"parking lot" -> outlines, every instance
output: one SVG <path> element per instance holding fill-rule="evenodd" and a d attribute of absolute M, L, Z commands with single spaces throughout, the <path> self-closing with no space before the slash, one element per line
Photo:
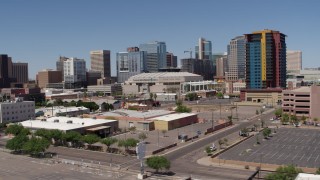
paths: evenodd
<path fill-rule="evenodd" d="M 219 158 L 229 160 L 236 160 L 249 162 L 264 163 L 282 165 L 292 164 L 296 165 L 300 167 L 305 167 L 316 168 L 320 167 L 320 135 L 319 130 L 315 129 L 286 128 L 285 128 L 281 128 L 267 140 L 263 139 L 262 132 L 259 136 L 260 145 L 255 145 L 257 141 L 257 135 L 249 139 L 229 150 L 219 156 Z"/>

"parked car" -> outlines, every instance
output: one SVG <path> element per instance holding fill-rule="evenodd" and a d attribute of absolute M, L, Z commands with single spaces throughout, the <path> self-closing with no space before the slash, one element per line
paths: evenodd
<path fill-rule="evenodd" d="M 210 145 L 210 150 L 213 151 L 217 150 L 217 149 L 214 143 L 213 143 L 211 147 Z"/>

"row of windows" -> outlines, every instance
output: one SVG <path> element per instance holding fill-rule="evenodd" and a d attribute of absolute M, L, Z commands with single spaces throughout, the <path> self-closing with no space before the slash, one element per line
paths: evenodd
<path fill-rule="evenodd" d="M 1 119 L 6 120 L 17 120 L 19 119 L 17 115 L 16 117 L 11 117 L 12 118 L 10 119 L 10 117 L 4 117 Z M 31 116 L 32 115 L 28 115 L 28 120 Z"/>

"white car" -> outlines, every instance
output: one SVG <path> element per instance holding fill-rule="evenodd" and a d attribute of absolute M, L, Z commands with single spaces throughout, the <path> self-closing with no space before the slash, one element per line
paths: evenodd
<path fill-rule="evenodd" d="M 210 148 L 211 151 L 215 151 L 217 149 L 214 143 L 213 143 L 211 147 Z"/>

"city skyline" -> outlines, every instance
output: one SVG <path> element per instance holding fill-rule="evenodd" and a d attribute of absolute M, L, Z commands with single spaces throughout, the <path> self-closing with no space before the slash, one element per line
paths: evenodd
<path fill-rule="evenodd" d="M 320 37 L 316 35 L 320 27 L 313 23 L 320 14 L 316 9 L 320 3 L 316 1 L 300 2 L 283 1 L 261 2 L 257 4 L 252 0 L 239 2 L 235 1 L 220 2 L 204 1 L 200 4 L 192 1 L 177 2 L 165 1 L 158 2 L 140 1 L 134 4 L 126 1 L 91 3 L 87 1 L 67 1 L 43 2 L 36 0 L 26 2 L 14 0 L 0 3 L 3 10 L 0 17 L 0 21 L 7 28 L 0 28 L 0 35 L 1 40 L 0 49 L 0 54 L 8 54 L 14 62 L 29 62 L 29 77 L 35 80 L 35 75 L 38 71 L 48 68 L 55 69 L 55 64 L 59 56 L 75 57 L 83 59 L 90 65 L 90 51 L 102 49 L 110 50 L 112 67 L 116 65 L 116 53 L 124 51 L 127 47 L 136 46 L 153 41 L 166 42 L 167 50 L 178 56 L 178 60 L 189 57 L 189 53 L 183 53 L 196 45 L 199 38 L 203 37 L 212 43 L 213 53 L 226 52 L 228 44 L 232 38 L 258 30 L 269 29 L 280 31 L 287 35 L 287 50 L 301 50 L 303 54 L 303 67 L 318 67 L 317 58 L 318 60 L 316 43 Z M 116 76 L 116 68 L 112 68 L 112 76 Z M 261 13 L 261 11 L 271 12 L 273 13 Z M 277 2 L 277 6 L 273 5 Z"/>

